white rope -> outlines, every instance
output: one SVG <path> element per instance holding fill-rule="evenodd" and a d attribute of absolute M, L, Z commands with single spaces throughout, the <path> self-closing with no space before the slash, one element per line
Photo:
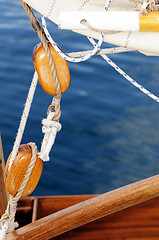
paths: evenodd
<path fill-rule="evenodd" d="M 149 91 L 139 84 L 129 76 L 121 69 L 112 61 L 109 59 L 107 55 L 101 55 L 103 58 L 104 59 L 106 60 L 109 65 L 110 65 L 118 72 L 127 80 L 137 88 L 145 94 L 157 102 L 159 102 L 159 98 L 153 94 Z M 105 6 L 105 10 L 107 11 L 108 9 L 108 7 L 112 0 L 107 0 L 107 2 Z M 92 44 L 93 45 L 97 44 L 96 43 L 92 38 L 88 37 L 89 40 Z M 147 7 L 148 6 L 150 2 L 149 1 L 148 5 L 143 4 L 144 7 Z"/>
<path fill-rule="evenodd" d="M 10 221 L 9 220 L 5 220 L 1 222 L 0 227 L 1 225 L 0 236 L 0 240 L 4 240 L 8 231 L 10 228 Z"/>
<path fill-rule="evenodd" d="M 111 5 L 112 0 L 106 0 L 105 7 L 104 5 L 104 10 L 107 11 L 109 7 L 110 3 Z"/>
<path fill-rule="evenodd" d="M 12 154 L 9 165 L 9 171 L 12 164 L 18 152 L 18 151 L 21 141 L 25 128 L 27 120 L 30 110 L 33 99 L 35 93 L 36 85 L 37 87 L 38 77 L 37 72 L 35 71 L 31 85 L 29 91 L 27 99 L 25 105 L 24 110 L 22 115 L 20 124 L 16 138 L 13 149 Z"/>
<path fill-rule="evenodd" d="M 159 97 L 156 96 L 149 91 L 139 84 L 133 79 L 129 76 L 121 69 L 112 61 L 111 62 L 110 58 L 107 58 L 109 57 L 105 55 L 101 55 L 103 59 L 105 59 L 109 65 L 110 65 L 119 73 L 127 80 L 137 88 L 145 94 L 154 100 L 159 103 Z M 90 42 L 93 44 L 95 44 L 95 41 L 93 39 L 89 38 Z"/>
<path fill-rule="evenodd" d="M 57 133 L 57 132 L 61 130 L 61 124 L 58 122 L 53 120 L 55 114 L 52 110 L 50 107 L 47 118 L 42 121 L 43 126 L 42 130 L 44 134 L 45 134 L 42 142 L 41 149 L 40 153 L 38 154 L 40 158 L 44 161 L 49 161 L 49 154 L 53 145 L 54 144 Z M 79 62 L 84 61 L 90 58 L 91 57 L 99 50 L 103 40 L 104 35 L 102 34 L 100 39 L 97 44 L 94 44 L 94 49 L 86 55 L 78 58 L 72 57 L 69 56 L 64 54 L 59 48 L 51 37 L 47 29 L 45 19 L 43 15 L 42 16 L 42 24 L 44 28 L 45 33 L 51 43 L 54 47 L 57 52 L 65 59 L 72 62 Z M 54 106 L 56 104 L 60 104 L 60 100 L 53 98 L 52 105 L 50 106 Z M 109 4 L 110 4 L 111 0 L 107 1 L 106 0 L 105 8 L 108 8 Z"/>
<path fill-rule="evenodd" d="M 61 125 L 59 122 L 53 120 L 54 116 L 55 116 L 55 112 L 52 112 L 51 108 L 48 113 L 48 114 L 47 118 L 42 120 L 43 128 L 42 127 L 42 132 L 45 134 L 42 143 L 40 153 L 38 154 L 40 158 L 44 161 L 49 161 L 49 154 L 53 145 L 55 141 L 56 136 L 58 131 L 60 131 L 62 126 Z"/>
<path fill-rule="evenodd" d="M 47 28 L 45 18 L 42 14 L 41 16 L 42 21 L 42 25 L 44 29 L 44 31 L 48 39 L 55 49 L 60 56 L 66 60 L 72 62 L 81 62 L 85 61 L 89 59 L 93 56 L 95 55 L 95 54 L 100 48 L 104 38 L 104 34 L 102 33 L 101 32 L 101 36 L 97 44 L 95 45 L 93 50 L 88 55 L 81 57 L 77 58 L 71 57 L 63 53 L 52 38 Z"/>
<path fill-rule="evenodd" d="M 45 22 L 45 17 L 42 15 L 41 14 L 42 23 L 44 30 L 45 33 L 47 37 L 50 42 L 54 47 L 57 52 L 58 52 L 60 56 L 68 61 L 73 62 L 80 62 L 85 61 L 92 57 L 94 55 L 99 54 L 103 54 L 102 52 L 100 53 L 100 48 L 103 41 L 104 36 L 102 33 L 100 39 L 96 45 L 94 45 L 94 49 L 91 51 L 85 51 L 77 53 L 72 53 L 64 54 L 57 45 L 51 36 L 47 28 L 46 21 Z M 112 53 L 123 52 L 127 51 L 131 51 L 131 50 L 124 47 L 117 47 L 115 48 L 109 49 L 105 49 L 105 53 L 107 54 Z M 109 6 L 112 1 L 113 0 L 106 0 L 106 2 L 104 8 L 107 12 Z"/>
<path fill-rule="evenodd" d="M 121 69 L 112 61 L 108 57 L 107 55 L 101 55 L 103 59 L 105 59 L 109 65 L 110 65 L 120 74 L 127 80 L 137 88 L 145 94 L 157 102 L 159 102 L 159 98 L 153 94 L 149 91 L 139 84 L 129 76 Z M 107 12 L 108 7 L 112 0 L 107 0 L 107 3 L 105 3 L 109 5 L 105 5 L 105 9 Z M 93 45 L 97 44 L 96 43 L 92 38 L 88 37 L 89 40 L 92 44 Z"/>
<path fill-rule="evenodd" d="M 101 34 L 101 37 L 97 44 L 95 45 L 93 50 L 89 51 L 86 51 L 71 53 L 64 54 L 60 49 L 51 36 L 47 28 L 46 22 L 44 17 L 45 16 L 41 15 L 42 23 L 44 30 L 45 33 L 47 37 L 50 42 L 54 47 L 57 52 L 58 52 L 60 56 L 68 61 L 73 62 L 80 62 L 88 60 L 88 59 L 97 54 L 97 55 L 108 54 L 123 52 L 128 51 L 132 51 L 132 50 L 125 47 L 120 47 L 110 48 L 102 50 L 100 50 L 100 49 L 104 36 L 105 35 Z M 109 6 L 112 1 L 113 0 L 107 0 L 105 4 L 104 9 L 107 10 Z"/>

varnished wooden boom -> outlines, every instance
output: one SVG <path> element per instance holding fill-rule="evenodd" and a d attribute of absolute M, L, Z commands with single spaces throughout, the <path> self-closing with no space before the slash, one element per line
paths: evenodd
<path fill-rule="evenodd" d="M 35 240 L 35 239 L 42 240 L 46 240 L 78 227 L 95 220 L 129 207 L 155 197 L 159 196 L 159 174 L 150 178 L 137 182 L 107 193 L 98 196 L 65 209 L 57 212 L 41 219 L 33 223 L 19 229 L 13 233 L 7 235 L 6 240 L 18 240 L 22 239 Z"/>

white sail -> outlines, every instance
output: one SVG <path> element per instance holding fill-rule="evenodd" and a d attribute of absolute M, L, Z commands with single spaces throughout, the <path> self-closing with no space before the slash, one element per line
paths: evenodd
<path fill-rule="evenodd" d="M 59 14 L 64 11 L 100 11 L 104 10 L 105 0 L 25 0 L 25 2 L 49 19 L 58 25 L 59 25 Z M 105 42 L 116 45 L 121 46 L 135 50 L 137 50 L 147 55 L 159 55 L 159 32 L 142 32 L 128 31 L 126 32 L 122 32 L 105 34 L 104 39 Z M 114 11 L 133 10 L 136 5 L 128 0 L 113 0 L 110 6 L 109 11 Z M 100 33 L 96 32 L 92 30 L 72 30 L 78 33 L 98 39 L 100 38 Z M 117 23 L 118 25 L 118 20 Z"/>

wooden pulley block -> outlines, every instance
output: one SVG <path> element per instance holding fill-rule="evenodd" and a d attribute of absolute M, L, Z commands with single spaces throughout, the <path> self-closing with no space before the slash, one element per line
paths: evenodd
<path fill-rule="evenodd" d="M 19 188 L 23 181 L 25 175 L 28 169 L 28 167 L 30 163 L 32 155 L 32 150 L 30 146 L 26 144 L 25 145 L 21 145 L 19 148 L 18 153 L 16 157 L 11 166 L 10 170 L 8 172 L 10 160 L 12 152 L 9 156 L 6 164 L 5 173 L 5 183 L 7 191 L 13 196 L 17 193 Z M 39 180 L 42 173 L 43 166 L 43 162 L 38 156 L 35 163 L 35 165 L 30 176 L 30 178 L 26 186 L 22 195 L 23 196 L 27 196 L 31 194 L 34 190 L 37 185 Z"/>
<path fill-rule="evenodd" d="M 56 95 L 56 88 L 55 88 L 53 76 L 52 77 L 50 65 L 48 59 L 46 55 L 43 47 L 41 43 L 40 43 L 36 45 L 33 52 L 33 61 L 34 67 L 37 72 L 39 79 L 39 81 L 44 91 L 51 95 Z M 68 66 L 67 61 L 61 57 L 50 43 L 48 43 L 48 45 L 51 51 L 52 56 L 54 61 L 55 67 L 60 84 L 62 93 L 66 91 L 68 88 L 70 84 L 70 74 Z"/>

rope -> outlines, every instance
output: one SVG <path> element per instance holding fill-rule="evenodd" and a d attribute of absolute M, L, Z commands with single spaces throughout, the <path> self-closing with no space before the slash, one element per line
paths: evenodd
<path fill-rule="evenodd" d="M 25 3 L 21 0 L 20 1 L 20 2 L 28 15 L 30 19 L 32 26 L 34 29 L 34 30 L 38 35 L 43 45 L 50 64 L 51 66 L 51 70 L 53 77 L 55 80 L 56 93 L 57 93 L 55 97 L 57 100 L 60 99 L 61 99 L 61 88 L 56 72 L 53 59 L 49 48 L 44 34 L 42 28 L 40 24 L 37 20 L 31 8 Z M 30 110 L 38 80 L 37 72 L 35 72 L 34 75 L 29 91 L 24 110 L 22 115 L 20 124 L 16 138 L 14 145 L 10 162 L 9 166 L 9 170 L 17 154 L 20 144 L 24 131 L 26 124 L 27 120 Z M 61 115 L 60 104 L 56 104 L 56 101 L 54 101 L 55 112 L 54 121 L 58 121 Z"/>
<path fill-rule="evenodd" d="M 104 10 L 107 11 L 112 1 L 113 0 L 106 0 L 105 7 L 104 5 Z"/>
<path fill-rule="evenodd" d="M 32 80 L 31 85 L 29 90 L 27 99 L 25 105 L 23 113 L 21 119 L 20 124 L 16 138 L 13 148 L 12 154 L 9 165 L 9 170 L 18 152 L 18 151 L 21 141 L 25 128 L 28 117 L 30 110 L 33 99 L 35 92 L 38 80 L 38 77 L 37 72 L 35 72 Z"/>
<path fill-rule="evenodd" d="M 156 96 L 149 91 L 139 84 L 133 79 L 129 76 L 121 69 L 112 61 L 111 62 L 110 58 L 107 58 L 109 57 L 105 55 L 101 55 L 102 58 L 106 60 L 109 65 L 110 65 L 120 74 L 127 80 L 137 88 L 145 94 L 154 100 L 159 103 L 159 97 Z M 95 44 L 95 41 L 93 39 L 89 38 L 90 42 L 93 44 Z"/>
<path fill-rule="evenodd" d="M 62 52 L 61 49 L 60 49 L 52 38 L 47 28 L 45 19 L 43 15 L 41 16 L 42 20 L 42 25 L 44 29 L 44 31 L 48 39 L 58 53 L 61 57 L 68 61 L 73 62 L 81 62 L 85 61 L 89 59 L 93 56 L 98 52 L 100 48 L 104 38 L 104 34 L 102 33 L 101 32 L 101 36 L 98 42 L 94 47 L 94 48 L 89 54 L 82 57 L 77 58 L 73 57 L 71 57 L 68 55 Z"/>
<path fill-rule="evenodd" d="M 99 29 L 98 29 L 94 27 L 91 25 L 90 24 L 87 20 L 83 19 L 81 20 L 81 24 L 85 25 L 86 27 L 93 31 L 100 33 L 108 34 L 112 34 L 119 33 L 119 31 L 111 31 L 105 30 L 107 31 Z"/>
<path fill-rule="evenodd" d="M 32 150 L 32 155 L 31 160 L 26 173 L 24 177 L 23 181 L 18 190 L 17 194 L 14 196 L 10 195 L 10 197 L 7 208 L 5 212 L 2 216 L 0 220 L 1 226 L 1 234 L 4 235 L 4 232 L 8 232 L 8 231 L 10 232 L 14 231 L 17 226 L 18 228 L 18 224 L 16 223 L 15 222 L 15 217 L 17 205 L 17 203 L 22 195 L 23 192 L 27 184 L 33 169 L 34 168 L 37 157 L 37 155 L 38 151 L 36 146 L 35 143 L 28 143 Z M 7 231 L 6 230 L 3 226 L 6 221 L 6 223 L 8 222 L 10 226 L 8 227 Z"/>
<path fill-rule="evenodd" d="M 157 102 L 159 102 L 159 98 L 143 87 L 130 77 L 121 69 L 106 56 L 105 53 L 99 52 L 102 50 L 100 50 L 96 53 L 99 54 L 108 62 L 109 66 L 110 65 L 127 80 L 141 91 L 148 96 Z M 150 1 L 148 0 L 140 0 L 142 1 L 136 0 L 128 0 L 135 3 L 136 3 L 136 5 L 140 3 L 140 10 L 142 6 L 145 7 L 150 10 L 153 10 L 157 8 L 156 4 L 159 3 L 159 1 L 157 0 Z M 48 32 L 46 25 L 46 23 L 44 18 L 42 15 L 42 19 L 44 30 L 51 43 L 55 45 L 54 46 L 56 50 L 63 58 L 66 58 L 66 56 L 57 49 L 54 40 L 53 40 Z M 107 11 L 112 1 L 113 0 L 107 0 L 105 4 L 104 9 Z M 127 42 L 125 46 L 120 48 L 119 51 L 124 51 L 131 50 L 127 48 Z M 92 38 L 88 37 L 89 40 L 95 47 L 97 43 L 92 39 Z M 77 53 L 77 56 L 83 56 L 84 52 L 79 52 L 81 53 Z M 76 53 L 67 54 L 72 57 L 76 56 Z M 148 3 L 145 5 L 143 5 L 145 1 L 146 2 Z M 118 51 L 118 48 L 113 48 L 116 49 L 115 52 Z M 129 38 L 131 33 L 131 31 L 128 35 Z M 108 53 L 113 53 L 108 51 Z M 69 58 L 66 59 L 69 61 Z M 90 53 L 88 52 L 87 52 L 88 54 Z"/>
<path fill-rule="evenodd" d="M 80 55 L 72 53 L 68 54 L 64 54 L 61 50 L 57 45 L 51 36 L 47 28 L 46 22 L 44 17 L 45 16 L 41 15 L 42 23 L 42 25 L 44 29 L 44 31 L 47 37 L 50 42 L 54 47 L 57 52 L 58 52 L 60 56 L 68 61 L 73 62 L 82 62 L 87 60 L 93 56 L 99 53 L 100 49 L 102 43 L 104 38 L 104 34 L 100 31 L 101 35 L 101 37 L 99 41 L 94 45 L 94 49 L 93 50 L 84 52 Z M 108 10 L 109 7 L 112 1 L 113 0 L 106 0 L 105 7 L 104 5 L 104 10 Z M 114 33 L 116 32 L 108 31 L 105 33 Z M 125 51 L 124 47 L 123 49 L 122 47 L 123 51 Z"/>
<path fill-rule="evenodd" d="M 51 44 L 53 45 L 55 49 L 59 54 L 60 56 L 68 61 L 73 62 L 80 62 L 88 60 L 88 59 L 97 54 L 100 54 L 101 56 L 100 49 L 100 48 L 104 38 L 104 36 L 103 32 L 99 31 L 101 33 L 101 37 L 99 41 L 94 45 L 94 49 L 90 51 L 84 51 L 79 53 L 74 53 L 64 54 L 61 50 L 57 45 L 51 36 L 47 28 L 46 22 L 44 17 L 45 16 L 41 15 L 42 23 L 43 28 L 46 35 Z M 122 52 L 127 51 L 126 48 L 122 47 L 120 50 L 118 48 L 112 52 L 110 51 L 112 50 L 105 50 L 109 53 L 114 53 L 118 52 L 118 50 Z M 107 11 L 112 1 L 113 0 L 106 0 L 105 7 L 104 5 L 104 10 L 106 10 Z M 107 31 L 104 33 L 117 33 L 114 31 Z M 92 29 L 90 30 L 94 30 L 96 29 Z"/>
<path fill-rule="evenodd" d="M 45 161 L 49 161 L 49 153 L 54 143 L 57 132 L 61 130 L 61 125 L 59 121 L 61 114 L 60 106 L 61 92 L 61 88 L 58 77 L 56 71 L 53 59 L 47 42 L 46 37 L 47 36 L 52 44 L 60 55 L 65 59 L 74 62 L 84 61 L 88 59 L 98 52 L 100 52 L 101 56 L 117 71 L 122 75 L 130 82 L 139 89 L 147 95 L 152 98 L 159 103 L 159 98 L 154 95 L 144 88 L 131 78 L 114 63 L 101 51 L 99 51 L 104 37 L 102 32 L 101 37 L 97 44 L 92 38 L 88 38 L 94 47 L 92 51 L 87 52 L 87 55 L 77 58 L 71 57 L 62 53 L 60 49 L 57 50 L 55 42 L 52 39 L 47 29 L 44 17 L 42 15 L 42 21 L 45 33 L 44 35 L 43 29 L 40 24 L 37 20 L 31 8 L 25 3 L 21 0 L 19 0 L 29 17 L 32 27 L 39 37 L 43 45 L 46 54 L 49 61 L 56 89 L 56 95 L 53 99 L 52 103 L 48 110 L 48 114 L 47 118 L 42 120 L 43 126 L 42 131 L 43 129 L 44 137 L 42 144 L 40 153 L 38 155 Z M 8 230 L 13 231 L 17 227 L 17 223 L 15 223 L 15 215 L 16 211 L 17 203 L 21 196 L 25 188 L 30 177 L 32 171 L 34 167 L 37 156 L 37 148 L 34 143 L 28 143 L 32 149 L 32 157 L 29 166 L 22 183 L 16 195 L 12 197 L 10 194 L 10 199 L 8 203 L 8 206 L 0 221 L 1 225 L 0 236 L 3 240 Z M 24 130 L 29 113 L 31 105 L 34 95 L 38 79 L 37 73 L 35 72 L 28 95 L 23 114 L 21 120 L 17 135 L 14 146 L 9 166 L 9 170 L 17 154 Z M 156 8 L 156 1 L 149 1 L 143 0 L 142 9 L 146 10 L 152 8 Z M 104 8 L 107 12 L 109 6 L 112 1 L 111 0 L 107 0 Z M 121 47 L 117 49 L 121 52 Z M 137 0 L 130 0 L 134 2 Z M 129 50 L 125 48 L 125 51 Z M 113 50 L 114 53 L 116 50 Z"/>
<path fill-rule="evenodd" d="M 147 15 L 149 11 L 157 11 L 159 10 L 157 4 L 159 4 L 159 1 L 157 0 L 130 0 L 128 1 L 132 2 L 136 4 L 136 10 L 140 11 L 140 14 L 143 16 Z"/>
<path fill-rule="evenodd" d="M 48 45 L 48 40 L 47 42 L 46 36 L 43 31 L 43 29 L 41 25 L 37 19 L 36 18 L 31 8 L 31 7 L 21 0 L 19 0 L 21 4 L 28 16 L 30 20 L 32 26 L 35 32 L 38 36 L 42 43 L 47 57 L 50 65 L 51 71 L 54 81 L 54 85 L 56 89 L 56 94 L 55 98 L 60 99 L 61 99 L 61 88 L 60 84 L 56 71 L 54 61 L 51 54 L 50 49 Z M 54 120 L 58 121 L 61 115 L 60 105 L 56 105 L 55 103 L 55 112 L 56 112 Z"/>
<path fill-rule="evenodd" d="M 159 98 L 143 87 L 130 77 L 121 69 L 112 61 L 109 59 L 107 55 L 101 55 L 103 59 L 105 59 L 109 65 L 110 65 L 120 74 L 127 80 L 137 88 L 145 94 L 154 100 L 159 103 Z M 97 44 L 96 43 L 92 38 L 88 37 L 89 40 L 92 44 L 93 45 Z M 104 7 L 107 12 L 108 7 L 111 1 L 112 0 L 108 0 L 108 5 Z M 136 0 L 129 0 L 132 1 L 138 1 Z"/>
<path fill-rule="evenodd" d="M 45 140 L 45 153 L 49 154 L 52 145 L 55 139 L 56 133 L 61 129 L 61 125 L 57 122 L 59 119 L 61 114 L 60 107 L 61 91 L 61 87 L 57 75 L 53 59 L 44 33 L 40 24 L 37 20 L 31 8 L 27 4 L 20 0 L 20 2 L 28 15 L 30 19 L 31 24 L 34 30 L 38 35 L 42 43 L 50 64 L 51 70 L 53 77 L 56 90 L 56 96 L 54 97 L 54 101 L 51 102 L 54 107 L 55 111 L 54 115 L 49 114 L 47 121 L 44 121 L 45 129 L 44 133 L 49 134 L 48 139 L 48 145 Z M 29 166 L 25 175 L 23 181 L 18 190 L 17 194 L 14 196 L 10 195 L 10 197 L 7 208 L 5 212 L 2 216 L 0 220 L 1 227 L 0 234 L 1 239 L 4 239 L 8 231 L 12 232 L 19 225 L 13 221 L 15 221 L 15 216 L 16 212 L 17 204 L 27 184 L 35 164 L 37 157 L 37 146 L 33 143 L 29 143 L 29 145 L 32 149 L 32 157 Z M 9 171 L 12 164 L 17 154 L 24 131 L 31 105 L 34 95 L 38 80 L 37 72 L 35 72 L 29 91 L 25 106 L 18 131 L 14 145 L 11 158 L 9 165 Z M 48 132 L 48 126 L 52 130 Z M 54 121 L 51 120 L 54 119 Z"/>
<path fill-rule="evenodd" d="M 49 106 L 48 114 L 47 118 L 42 121 L 43 126 L 42 130 L 45 135 L 44 136 L 43 141 L 41 146 L 41 150 L 39 154 L 38 154 L 40 158 L 44 161 L 49 161 L 49 154 L 53 145 L 55 141 L 56 136 L 58 131 L 60 131 L 62 126 L 61 125 L 59 122 L 53 120 L 54 118 L 55 113 L 54 110 L 54 104 Z"/>
<path fill-rule="evenodd" d="M 132 49 L 125 47 L 116 47 L 112 48 L 101 49 L 94 55 L 101 55 L 108 54 L 119 53 L 124 52 L 133 51 Z M 73 57 L 81 57 L 87 55 L 85 54 L 90 54 L 91 51 L 89 49 L 88 51 L 84 51 L 78 52 L 67 53 L 68 56 Z"/>
<path fill-rule="evenodd" d="M 9 220 L 5 220 L 1 222 L 0 227 L 1 227 L 0 234 L 0 239 L 3 240 L 5 239 L 7 233 L 10 228 L 10 224 Z"/>

